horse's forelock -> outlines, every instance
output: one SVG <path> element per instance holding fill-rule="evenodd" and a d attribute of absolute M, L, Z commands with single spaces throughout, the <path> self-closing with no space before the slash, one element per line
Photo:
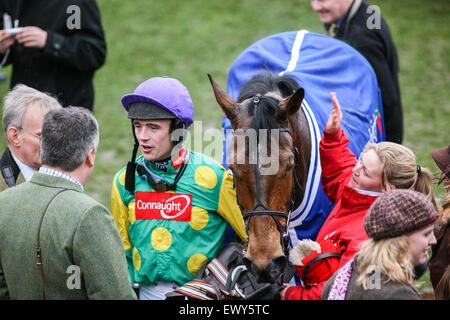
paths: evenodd
<path fill-rule="evenodd" d="M 258 132 L 261 129 L 279 129 L 284 126 L 280 123 L 281 115 L 281 111 L 279 107 L 279 102 L 283 99 L 292 94 L 298 87 L 297 82 L 291 77 L 285 75 L 281 76 L 271 72 L 265 72 L 253 76 L 248 82 L 243 85 L 242 89 L 237 101 L 245 106 L 249 115 L 247 116 L 252 117 L 250 127 Z M 257 104 L 256 110 L 253 100 L 258 93 L 263 96 Z M 284 144 L 282 140 L 280 144 Z"/>
<path fill-rule="evenodd" d="M 264 72 L 259 74 L 255 75 L 247 82 L 242 86 L 240 94 L 238 98 L 237 102 L 241 103 L 245 100 L 251 98 L 257 94 L 266 95 L 271 92 L 284 98 L 294 93 L 299 87 L 295 79 L 288 75 L 284 75 L 280 76 L 272 72 Z"/>
<path fill-rule="evenodd" d="M 251 128 L 256 130 L 263 129 L 279 129 L 281 126 L 278 120 L 279 116 L 280 110 L 278 106 L 279 101 L 272 97 L 267 96 L 263 96 L 260 100 L 256 107 L 252 99 L 248 101 L 248 111 L 249 115 L 253 117 L 251 124 Z"/>

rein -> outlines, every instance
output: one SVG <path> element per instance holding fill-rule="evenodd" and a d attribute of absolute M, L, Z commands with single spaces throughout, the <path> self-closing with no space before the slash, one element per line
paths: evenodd
<path fill-rule="evenodd" d="M 257 136 L 256 160 L 255 173 L 256 195 L 256 202 L 251 211 L 244 212 L 240 206 L 243 215 L 244 221 L 248 218 L 246 225 L 246 230 L 249 234 L 249 227 L 251 218 L 254 216 L 269 215 L 274 221 L 280 234 L 280 241 L 283 251 L 286 256 L 288 255 L 289 241 L 289 236 L 288 229 L 290 221 L 290 217 L 295 198 L 295 187 L 297 184 L 301 190 L 302 188 L 297 178 L 295 169 L 298 159 L 298 150 L 293 145 L 293 151 L 295 158 L 295 163 L 293 167 L 293 183 L 291 191 L 291 198 L 286 212 L 276 210 L 272 210 L 263 202 L 261 198 L 260 175 L 259 168 L 260 162 L 258 149 L 259 141 L 259 136 Z M 261 94 L 256 94 L 253 99 L 255 111 L 258 107 L 259 103 L 263 97 Z M 278 216 L 286 218 L 286 223 L 284 224 L 280 223 L 276 218 Z M 290 133 L 290 129 L 285 127 L 280 129 L 280 132 Z M 256 210 L 260 208 L 263 210 Z"/>

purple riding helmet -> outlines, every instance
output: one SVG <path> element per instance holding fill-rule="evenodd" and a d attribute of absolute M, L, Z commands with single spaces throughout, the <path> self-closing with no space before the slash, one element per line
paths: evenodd
<path fill-rule="evenodd" d="M 142 120 L 151 119 L 168 119 L 176 117 L 182 120 L 187 127 L 193 123 L 193 104 L 189 93 L 186 87 L 179 81 L 173 78 L 165 77 L 153 77 L 143 82 L 135 89 L 134 93 L 123 96 L 121 100 L 125 109 L 129 114 L 129 118 Z"/>
<path fill-rule="evenodd" d="M 138 86 L 133 93 L 123 96 L 121 100 L 124 107 L 128 114 L 128 118 L 141 120 L 160 119 L 178 119 L 187 127 L 193 123 L 193 104 L 189 93 L 186 87 L 179 81 L 173 78 L 165 77 L 154 77 L 145 81 Z M 127 165 L 125 181 L 125 189 L 134 195 L 136 163 L 136 155 L 139 147 L 139 143 L 136 137 L 133 124 L 132 125 L 132 130 L 135 142 L 132 157 Z"/>

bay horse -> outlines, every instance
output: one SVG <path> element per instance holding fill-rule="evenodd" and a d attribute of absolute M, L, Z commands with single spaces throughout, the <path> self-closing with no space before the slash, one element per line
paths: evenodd
<path fill-rule="evenodd" d="M 276 282 L 287 262 L 286 256 L 288 241 L 292 247 L 301 239 L 315 239 L 321 227 L 334 205 L 327 197 L 321 186 L 321 171 L 319 144 L 325 124 L 331 112 L 332 105 L 329 93 L 334 90 L 339 98 L 344 116 L 341 127 L 350 139 L 349 148 L 358 158 L 367 143 L 385 141 L 381 96 L 375 73 L 366 59 L 352 47 L 337 39 L 304 30 L 299 30 L 272 35 L 253 43 L 236 58 L 229 70 L 226 93 L 210 76 L 210 80 L 217 101 L 225 115 L 222 124 L 225 136 L 224 143 L 224 166 L 228 166 L 233 172 L 238 202 L 242 210 L 249 237 L 249 242 L 244 261 L 249 271 L 258 276 L 261 281 Z M 257 134 L 254 140 L 249 132 L 266 132 L 266 136 Z"/>
<path fill-rule="evenodd" d="M 274 283 L 279 279 L 288 261 L 286 256 L 288 245 L 288 227 L 290 210 L 299 205 L 303 197 L 309 163 L 311 146 L 309 129 L 305 114 L 300 107 L 304 96 L 304 89 L 299 87 L 296 81 L 288 76 L 280 76 L 270 72 L 266 72 L 255 76 L 245 84 L 237 101 L 230 96 L 209 76 L 217 102 L 231 122 L 235 135 L 230 150 L 228 163 L 234 178 L 238 203 L 241 208 L 248 231 L 249 241 L 244 260 L 248 270 L 258 276 L 259 281 Z M 250 135 L 239 141 L 239 132 L 244 133 L 251 131 L 257 134 L 257 144 L 252 143 Z M 262 133 L 277 132 L 266 139 L 260 139 Z M 270 172 L 269 166 L 273 166 L 278 170 Z"/>

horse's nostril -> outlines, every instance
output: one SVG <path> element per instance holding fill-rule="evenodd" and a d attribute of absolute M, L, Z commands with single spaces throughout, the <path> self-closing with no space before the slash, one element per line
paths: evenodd
<path fill-rule="evenodd" d="M 279 256 L 279 257 L 272 259 L 272 260 L 266 267 L 264 271 L 265 280 L 268 282 L 275 283 L 282 274 L 286 266 L 287 262 L 287 258 L 284 256 Z"/>
<path fill-rule="evenodd" d="M 279 279 L 283 272 L 287 264 L 287 258 L 284 256 L 279 256 L 279 257 L 272 259 L 266 266 L 262 271 L 253 261 L 248 258 L 244 257 L 243 260 L 244 264 L 247 268 L 248 271 L 254 275 L 259 283 L 275 283 Z"/>
<path fill-rule="evenodd" d="M 280 274 L 279 270 L 275 268 L 272 268 L 269 272 L 269 278 L 270 282 L 271 282 L 277 279 Z"/>
<path fill-rule="evenodd" d="M 280 273 L 283 272 L 287 265 L 288 261 L 287 257 L 283 256 L 280 256 L 274 259 L 273 258 L 273 262 L 276 266 L 280 272 Z"/>

